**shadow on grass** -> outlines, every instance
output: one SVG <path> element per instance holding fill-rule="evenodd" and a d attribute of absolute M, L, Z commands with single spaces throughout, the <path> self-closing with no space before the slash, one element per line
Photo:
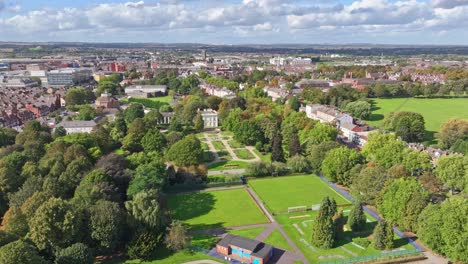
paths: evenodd
<path fill-rule="evenodd" d="M 435 137 L 436 132 L 434 131 L 427 131 L 426 129 L 425 134 L 424 140 L 425 138 L 424 144 L 427 145 L 433 145 L 437 144 L 437 141 Z"/>
<path fill-rule="evenodd" d="M 173 196 L 170 200 L 170 206 L 172 209 L 172 214 L 174 218 L 183 221 L 204 215 L 208 214 L 212 210 L 214 209 L 215 200 L 214 196 L 210 193 L 206 192 L 194 192 L 196 193 L 182 194 Z"/>
<path fill-rule="evenodd" d="M 384 115 L 380 114 L 377 114 L 373 113 L 369 116 L 370 117 L 364 120 L 369 121 L 379 121 L 384 119 Z"/>

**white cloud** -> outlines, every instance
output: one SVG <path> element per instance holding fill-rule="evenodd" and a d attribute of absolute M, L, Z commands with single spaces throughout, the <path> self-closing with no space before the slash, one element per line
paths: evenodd
<path fill-rule="evenodd" d="M 422 2 L 418 0 L 399 1 L 381 0 L 360 0 L 344 5 L 332 0 L 312 1 L 286 0 L 246 0 L 236 3 L 229 3 L 217 0 L 199 1 L 177 0 L 162 0 L 157 3 L 146 1 L 132 1 L 124 3 L 104 3 L 86 7 L 65 8 L 57 9 L 52 8 L 22 12 L 18 7 L 17 13 L 0 17 L 0 34 L 11 39 L 20 39 L 41 38 L 54 39 L 64 36 L 84 41 L 93 36 L 103 40 L 108 32 L 107 41 L 117 39 L 121 41 L 133 36 L 152 37 L 146 32 L 159 33 L 153 36 L 163 36 L 168 39 L 182 39 L 187 42 L 191 38 L 208 42 L 213 39 L 243 37 L 261 41 L 269 38 L 288 41 L 292 39 L 305 39 L 312 35 L 314 41 L 321 36 L 325 42 L 328 38 L 338 38 L 344 35 L 348 37 L 370 32 L 369 38 L 379 40 L 376 35 L 393 32 L 396 37 L 408 37 L 417 41 L 417 32 L 425 32 L 431 34 L 441 32 L 448 36 L 453 32 L 466 31 L 468 18 L 468 0 L 433 0 L 429 2 Z M 9 7 L 4 0 L 0 0 L 0 9 Z M 459 41 L 468 41 L 468 35 Z M 323 38 L 323 32 L 328 34 Z"/>

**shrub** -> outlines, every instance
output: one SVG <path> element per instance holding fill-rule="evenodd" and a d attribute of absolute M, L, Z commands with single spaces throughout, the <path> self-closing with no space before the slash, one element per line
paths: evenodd
<path fill-rule="evenodd" d="M 366 238 L 362 238 L 356 237 L 358 238 L 353 238 L 353 240 L 352 241 L 357 244 L 365 248 L 367 248 L 371 243 L 372 242 L 368 239 Z"/>

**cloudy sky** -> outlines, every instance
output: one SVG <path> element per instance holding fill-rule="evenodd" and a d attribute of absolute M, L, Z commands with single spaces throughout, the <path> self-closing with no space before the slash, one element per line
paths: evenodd
<path fill-rule="evenodd" d="M 343 0 L 148 0 L 140 1 L 98 0 L 0 0 L 0 41 L 71 41 L 94 42 L 191 42 L 217 44 L 276 43 L 305 43 L 309 44 L 338 43 L 421 44 L 445 44 L 468 45 L 468 0 L 411 0 L 407 1 L 381 0 L 361 0 L 357 1 Z"/>

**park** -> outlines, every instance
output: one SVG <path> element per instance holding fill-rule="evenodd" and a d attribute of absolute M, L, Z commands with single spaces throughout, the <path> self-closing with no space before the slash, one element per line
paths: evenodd
<path fill-rule="evenodd" d="M 259 239 L 289 253 L 299 263 L 301 253 L 310 263 L 325 262 L 352 258 L 367 257 L 376 257 L 391 253 L 408 252 L 414 249 L 405 238 L 395 236 L 395 249 L 382 251 L 374 248 L 371 244 L 373 230 L 377 222 L 374 218 L 366 213 L 367 221 L 363 230 L 359 232 L 353 232 L 346 225 L 344 231 L 344 238 L 337 241 L 336 246 L 330 249 L 322 249 L 311 245 L 311 239 L 312 226 L 323 198 L 327 196 L 333 198 L 337 203 L 338 209 L 343 211 L 346 219 L 352 207 L 352 202 L 331 187 L 319 177 L 315 175 L 290 176 L 258 179 L 250 179 L 247 186 L 239 186 L 225 190 L 193 192 L 168 195 L 168 202 L 172 215 L 185 223 L 192 234 L 192 246 L 207 251 L 211 249 L 219 239 L 219 235 L 228 233 L 254 239 Z M 271 214 L 277 224 L 270 222 L 266 214 Z M 284 231 L 287 237 L 294 245 L 290 244 L 280 230 Z M 260 204 L 264 205 L 267 211 L 263 213 Z"/>
<path fill-rule="evenodd" d="M 426 141 L 430 143 L 435 143 L 435 133 L 439 132 L 442 124 L 446 122 L 451 118 L 468 118 L 468 98 L 397 98 L 393 99 L 372 99 L 373 108 L 371 115 L 368 120 L 364 120 L 369 124 L 377 127 L 382 125 L 384 119 L 390 112 L 403 111 L 415 112 L 421 114 L 424 118 L 426 129 Z"/>

